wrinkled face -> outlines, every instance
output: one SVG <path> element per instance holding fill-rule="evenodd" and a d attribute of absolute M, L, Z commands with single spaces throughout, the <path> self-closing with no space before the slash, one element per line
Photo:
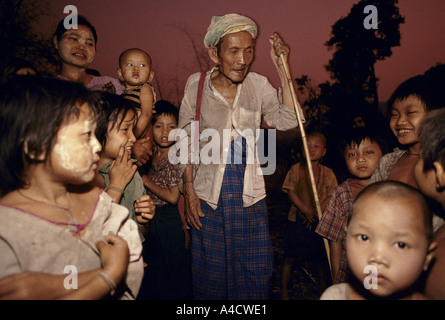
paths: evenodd
<path fill-rule="evenodd" d="M 233 83 L 241 83 L 248 73 L 251 65 L 254 59 L 254 53 L 255 43 L 252 36 L 249 32 L 243 31 L 224 36 L 221 41 L 220 50 L 218 55 L 216 47 L 212 47 L 209 49 L 209 53 L 212 60 L 219 65 L 219 70 L 222 75 Z"/>
<path fill-rule="evenodd" d="M 393 105 L 391 113 L 390 127 L 400 144 L 407 145 L 418 143 L 418 130 L 421 122 L 424 118 L 426 114 L 426 110 L 424 105 L 418 97 L 414 96 L 409 96 L 403 100 L 396 100 Z"/>
<path fill-rule="evenodd" d="M 168 141 L 169 133 L 173 130 L 177 128 L 176 118 L 172 115 L 160 114 L 153 125 L 153 138 L 157 146 L 163 148 L 167 148 L 173 145 L 176 141 Z"/>
<path fill-rule="evenodd" d="M 131 154 L 132 148 L 136 140 L 133 131 L 135 124 L 136 118 L 134 112 L 128 111 L 126 116 L 122 122 L 120 127 L 118 126 L 119 120 L 112 129 L 110 123 L 107 134 L 107 141 L 105 145 L 103 154 L 102 156 L 111 161 L 116 159 L 118 155 L 120 147 L 124 146 L 125 150 Z"/>
<path fill-rule="evenodd" d="M 382 297 L 386 297 L 405 289 L 410 288 L 427 265 L 427 256 L 428 242 L 422 216 L 422 209 L 418 200 L 408 199 L 402 196 L 389 199 L 383 199 L 375 194 L 366 195 L 357 203 L 347 230 L 346 246 L 349 265 L 352 272 L 357 279 L 363 284 L 369 273 L 365 273 L 365 266 L 373 266 L 377 269 L 376 280 L 377 288 L 370 289 L 372 294 Z"/>
<path fill-rule="evenodd" d="M 78 29 L 70 29 L 63 33 L 59 41 L 55 40 L 54 42 L 55 46 L 58 51 L 63 63 L 74 66 L 86 68 L 91 64 L 94 59 L 96 51 L 94 36 L 89 28 L 83 25 L 78 25 Z"/>
<path fill-rule="evenodd" d="M 93 178 L 97 167 L 97 163 L 99 159 L 99 153 L 101 150 L 101 146 L 95 135 L 96 121 L 91 112 L 88 105 L 85 104 L 80 107 L 80 115 L 78 119 L 62 126 L 57 135 L 56 143 L 50 155 L 47 167 L 51 168 L 54 176 L 61 181 L 76 184 L 81 184 L 90 182 Z"/>
<path fill-rule="evenodd" d="M 351 175 L 359 179 L 365 180 L 370 178 L 375 170 L 379 161 L 382 156 L 382 152 L 379 145 L 376 142 L 372 141 L 368 138 L 361 141 L 360 145 L 355 144 L 353 145 L 348 145 L 345 150 L 344 156 L 347 168 Z"/>
<path fill-rule="evenodd" d="M 319 161 L 326 154 L 326 150 L 325 145 L 323 139 L 319 136 L 308 136 L 307 139 L 307 144 L 311 162 L 312 161 Z"/>
<path fill-rule="evenodd" d="M 127 53 L 123 56 L 118 72 L 119 78 L 125 83 L 130 86 L 139 86 L 145 83 L 150 82 L 152 77 L 151 64 L 150 57 L 142 51 L 138 50 L 132 50 Z"/>

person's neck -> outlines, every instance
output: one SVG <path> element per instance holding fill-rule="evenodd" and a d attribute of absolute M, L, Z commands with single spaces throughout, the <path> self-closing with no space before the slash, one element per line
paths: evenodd
<path fill-rule="evenodd" d="M 115 160 L 116 159 L 112 159 L 107 157 L 101 156 L 98 162 L 98 169 L 100 169 L 106 164 L 111 162 Z"/>
<path fill-rule="evenodd" d="M 369 185 L 369 183 L 371 179 L 371 177 L 364 179 L 359 178 L 354 176 L 354 177 L 351 178 L 359 184 L 363 186 L 365 186 Z"/>
<path fill-rule="evenodd" d="M 163 147 L 157 146 L 156 151 L 156 157 L 158 160 L 168 156 L 168 153 L 171 147 Z"/>
<path fill-rule="evenodd" d="M 54 182 L 51 178 L 47 176 L 46 171 L 41 169 L 40 165 L 35 166 L 31 165 L 28 170 L 27 176 L 28 186 L 22 189 L 28 196 L 51 203 L 59 203 L 60 199 L 65 200 L 67 192 L 67 188 L 65 184 L 58 182 Z"/>
<path fill-rule="evenodd" d="M 85 85 L 87 85 L 91 79 L 93 77 L 86 73 L 86 69 L 73 66 L 66 64 L 62 64 L 61 76 L 69 80 L 69 81 L 81 83 Z"/>
<path fill-rule="evenodd" d="M 420 154 L 420 143 L 416 143 L 412 145 L 407 149 L 407 153 L 410 155 L 414 155 L 419 156 Z"/>
<path fill-rule="evenodd" d="M 219 69 L 215 69 L 215 70 L 211 76 L 211 82 L 214 87 L 218 88 L 231 89 L 235 89 L 238 85 L 240 83 L 235 83 L 224 75 L 224 74 L 219 71 Z"/>

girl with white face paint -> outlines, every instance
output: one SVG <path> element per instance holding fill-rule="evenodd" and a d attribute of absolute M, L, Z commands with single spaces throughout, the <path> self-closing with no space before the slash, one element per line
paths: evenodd
<path fill-rule="evenodd" d="M 98 166 L 101 146 L 95 135 L 97 112 L 94 95 L 81 85 L 60 80 L 23 76 L 4 85 L 0 90 L 0 168 L 2 178 L 0 184 L 0 272 L 0 298 L 13 299 L 29 298 L 60 299 L 99 299 L 113 293 L 117 299 L 133 297 L 138 293 L 143 272 L 142 248 L 135 222 L 129 219 L 128 211 L 114 204 L 110 196 L 91 184 Z M 118 293 L 114 291 L 121 282 L 125 282 L 129 289 Z M 66 270 L 75 270 L 67 280 Z"/>

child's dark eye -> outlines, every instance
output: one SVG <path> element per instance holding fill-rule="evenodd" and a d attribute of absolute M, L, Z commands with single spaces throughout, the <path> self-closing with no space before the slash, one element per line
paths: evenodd
<path fill-rule="evenodd" d="M 398 242 L 395 244 L 398 248 L 403 249 L 407 247 L 407 244 L 403 242 Z"/>

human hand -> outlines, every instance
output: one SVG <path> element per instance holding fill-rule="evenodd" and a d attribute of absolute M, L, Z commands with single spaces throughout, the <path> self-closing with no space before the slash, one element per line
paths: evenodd
<path fill-rule="evenodd" d="M 100 253 L 100 257 L 103 268 L 103 272 L 111 278 L 117 286 L 121 282 L 126 274 L 129 262 L 129 249 L 126 241 L 117 235 L 110 234 L 104 237 L 104 241 L 99 241 L 95 244 Z"/>
<path fill-rule="evenodd" d="M 200 200 L 195 191 L 194 187 L 192 183 L 184 183 L 184 209 L 187 222 L 194 228 L 199 231 L 203 226 L 199 218 L 205 216 L 202 210 Z"/>
<path fill-rule="evenodd" d="M 124 190 L 127 185 L 133 177 L 137 169 L 137 165 L 135 165 L 131 159 L 130 151 L 125 150 L 123 145 L 121 146 L 118 153 L 117 157 L 111 164 L 108 170 L 110 179 L 110 185 L 117 187 Z"/>
<path fill-rule="evenodd" d="M 277 67 L 281 67 L 282 65 L 281 56 L 282 54 L 286 62 L 287 63 L 290 50 L 288 46 L 284 43 L 282 39 L 278 33 L 274 32 L 271 36 L 269 40 L 271 45 L 271 49 L 270 53 L 272 60 Z"/>
<path fill-rule="evenodd" d="M 104 85 L 103 84 L 102 91 L 103 91 L 114 94 L 116 94 L 116 89 L 112 82 L 109 82 Z"/>
<path fill-rule="evenodd" d="M 136 213 L 136 219 L 139 224 L 143 225 L 147 224 L 150 220 L 152 220 L 155 214 L 155 206 L 153 201 L 149 195 L 143 195 L 136 200 L 134 204 L 134 208 Z"/>
<path fill-rule="evenodd" d="M 311 211 L 305 213 L 306 217 L 311 224 L 314 224 L 318 222 L 318 217 L 316 213 L 317 212 Z"/>
<path fill-rule="evenodd" d="M 151 138 L 149 137 L 144 137 L 146 138 L 137 139 L 132 149 L 133 151 L 133 157 L 135 158 L 137 166 L 141 166 L 145 164 L 149 159 L 153 152 L 153 142 Z"/>

